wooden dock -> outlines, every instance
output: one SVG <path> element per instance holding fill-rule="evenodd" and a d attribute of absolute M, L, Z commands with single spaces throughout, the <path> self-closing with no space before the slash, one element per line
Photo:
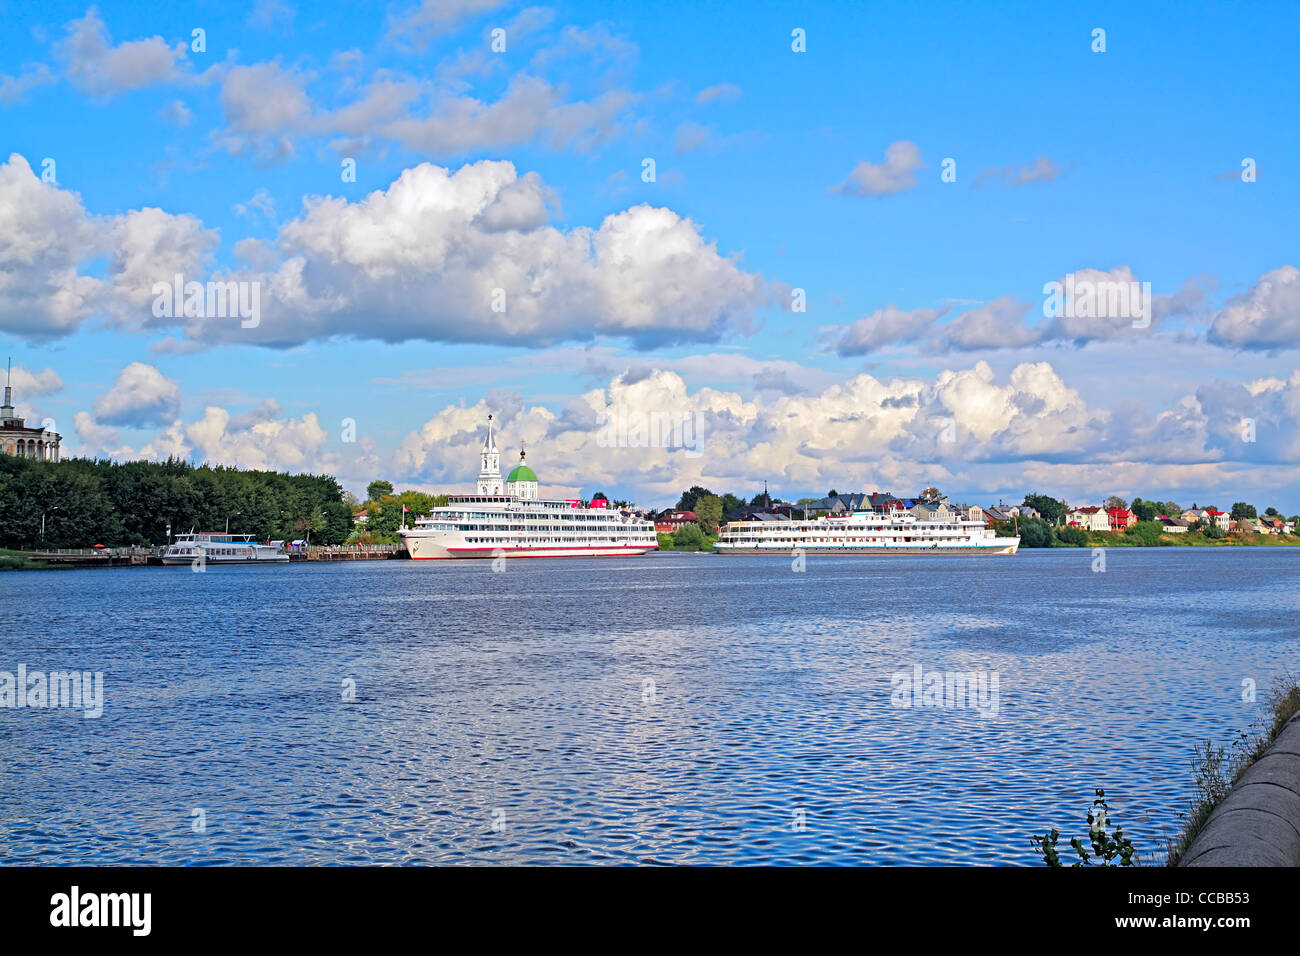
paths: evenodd
<path fill-rule="evenodd" d="M 341 561 L 364 560 L 385 560 L 405 555 L 405 549 L 398 545 L 347 545 L 343 546 L 310 546 L 305 549 L 290 549 L 290 562 L 303 561 Z"/>
<path fill-rule="evenodd" d="M 121 548 L 48 549 L 10 552 L 21 557 L 55 566 L 70 567 L 103 567 L 162 566 L 161 548 L 125 547 Z M 337 561 L 382 560 L 407 557 L 407 553 L 402 545 L 354 545 L 350 546 L 311 546 L 288 550 L 290 562 L 311 561 Z"/>
<path fill-rule="evenodd" d="M 127 548 L 81 549 L 56 549 L 21 552 L 24 557 L 54 565 L 77 567 L 112 567 L 143 566 L 162 563 L 152 548 Z"/>

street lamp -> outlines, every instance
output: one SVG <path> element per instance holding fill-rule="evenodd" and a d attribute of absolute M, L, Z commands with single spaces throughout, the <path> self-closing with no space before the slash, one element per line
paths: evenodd
<path fill-rule="evenodd" d="M 46 513 L 61 510 L 60 506 L 52 506 L 45 512 L 43 512 L 42 517 L 40 537 L 43 542 L 45 538 L 45 533 Z"/>

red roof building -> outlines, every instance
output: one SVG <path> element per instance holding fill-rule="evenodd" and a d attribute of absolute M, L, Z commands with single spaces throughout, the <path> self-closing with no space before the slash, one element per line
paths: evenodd
<path fill-rule="evenodd" d="M 655 519 L 655 528 L 657 533 L 674 533 L 684 526 L 698 520 L 696 513 L 692 511 L 673 510 L 666 512 Z"/>
<path fill-rule="evenodd" d="M 1123 530 L 1137 523 L 1138 519 L 1135 513 L 1128 509 L 1107 509 L 1107 513 L 1110 530 Z"/>

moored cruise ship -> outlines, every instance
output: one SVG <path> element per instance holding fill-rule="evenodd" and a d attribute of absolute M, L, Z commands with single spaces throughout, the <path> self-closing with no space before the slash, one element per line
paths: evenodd
<path fill-rule="evenodd" d="M 481 467 L 475 495 L 450 496 L 447 506 L 433 509 L 430 514 L 416 519 L 413 527 L 399 531 L 412 560 L 514 557 L 601 557 L 638 555 L 658 548 L 653 523 L 608 507 L 599 499 L 587 508 L 577 499 L 540 499 L 537 476 L 527 464 L 522 449 L 519 463 L 502 482 L 491 414 L 488 416 L 488 435 L 481 453 Z"/>
<path fill-rule="evenodd" d="M 162 554 L 161 558 L 163 565 L 226 564 L 286 563 L 290 560 L 282 541 L 258 542 L 252 535 L 223 533 L 192 533 L 178 535 Z"/>
<path fill-rule="evenodd" d="M 896 509 L 872 509 L 805 520 L 771 521 L 733 521 L 723 526 L 715 548 L 720 554 L 790 553 L 796 549 L 815 554 L 1016 554 L 1020 537 L 1000 537 L 978 520 L 968 520 L 956 515 L 950 517 L 924 518 Z"/>

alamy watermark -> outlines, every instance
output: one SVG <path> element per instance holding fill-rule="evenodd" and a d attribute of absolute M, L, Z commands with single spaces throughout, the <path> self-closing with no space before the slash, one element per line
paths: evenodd
<path fill-rule="evenodd" d="M 999 710 L 999 694 L 1000 676 L 998 671 L 925 671 L 919 663 L 907 671 L 896 672 L 892 677 L 893 689 L 891 696 L 891 706 L 907 709 L 912 708 L 934 707 L 946 709 L 974 709 L 982 717 L 996 717 Z"/>
<path fill-rule="evenodd" d="M 1132 328 L 1143 329 L 1149 327 L 1152 315 L 1152 295 L 1150 282 L 1079 279 L 1072 273 L 1066 273 L 1064 282 L 1052 281 L 1045 284 L 1042 290 L 1045 297 L 1042 314 L 1047 318 L 1119 318 L 1132 320 Z"/>
<path fill-rule="evenodd" d="M 19 663 L 16 673 L 0 670 L 0 708 L 36 708 L 40 709 L 57 708 L 83 709 L 85 719 L 99 718 L 104 711 L 103 672 L 75 671 L 54 671 L 28 670 L 26 663 Z"/>
<path fill-rule="evenodd" d="M 196 281 L 185 282 L 183 275 L 178 272 L 170 283 L 161 281 L 153 284 L 151 291 L 154 296 L 152 311 L 154 316 L 160 318 L 240 318 L 241 328 L 256 328 L 260 323 L 260 281 L 210 281 L 203 283 Z"/>
<path fill-rule="evenodd" d="M 698 411 L 656 411 L 650 412 L 635 410 L 620 405 L 600 412 L 596 445 L 603 448 L 683 448 L 687 458 L 700 457 L 703 435 L 703 414 Z"/>

